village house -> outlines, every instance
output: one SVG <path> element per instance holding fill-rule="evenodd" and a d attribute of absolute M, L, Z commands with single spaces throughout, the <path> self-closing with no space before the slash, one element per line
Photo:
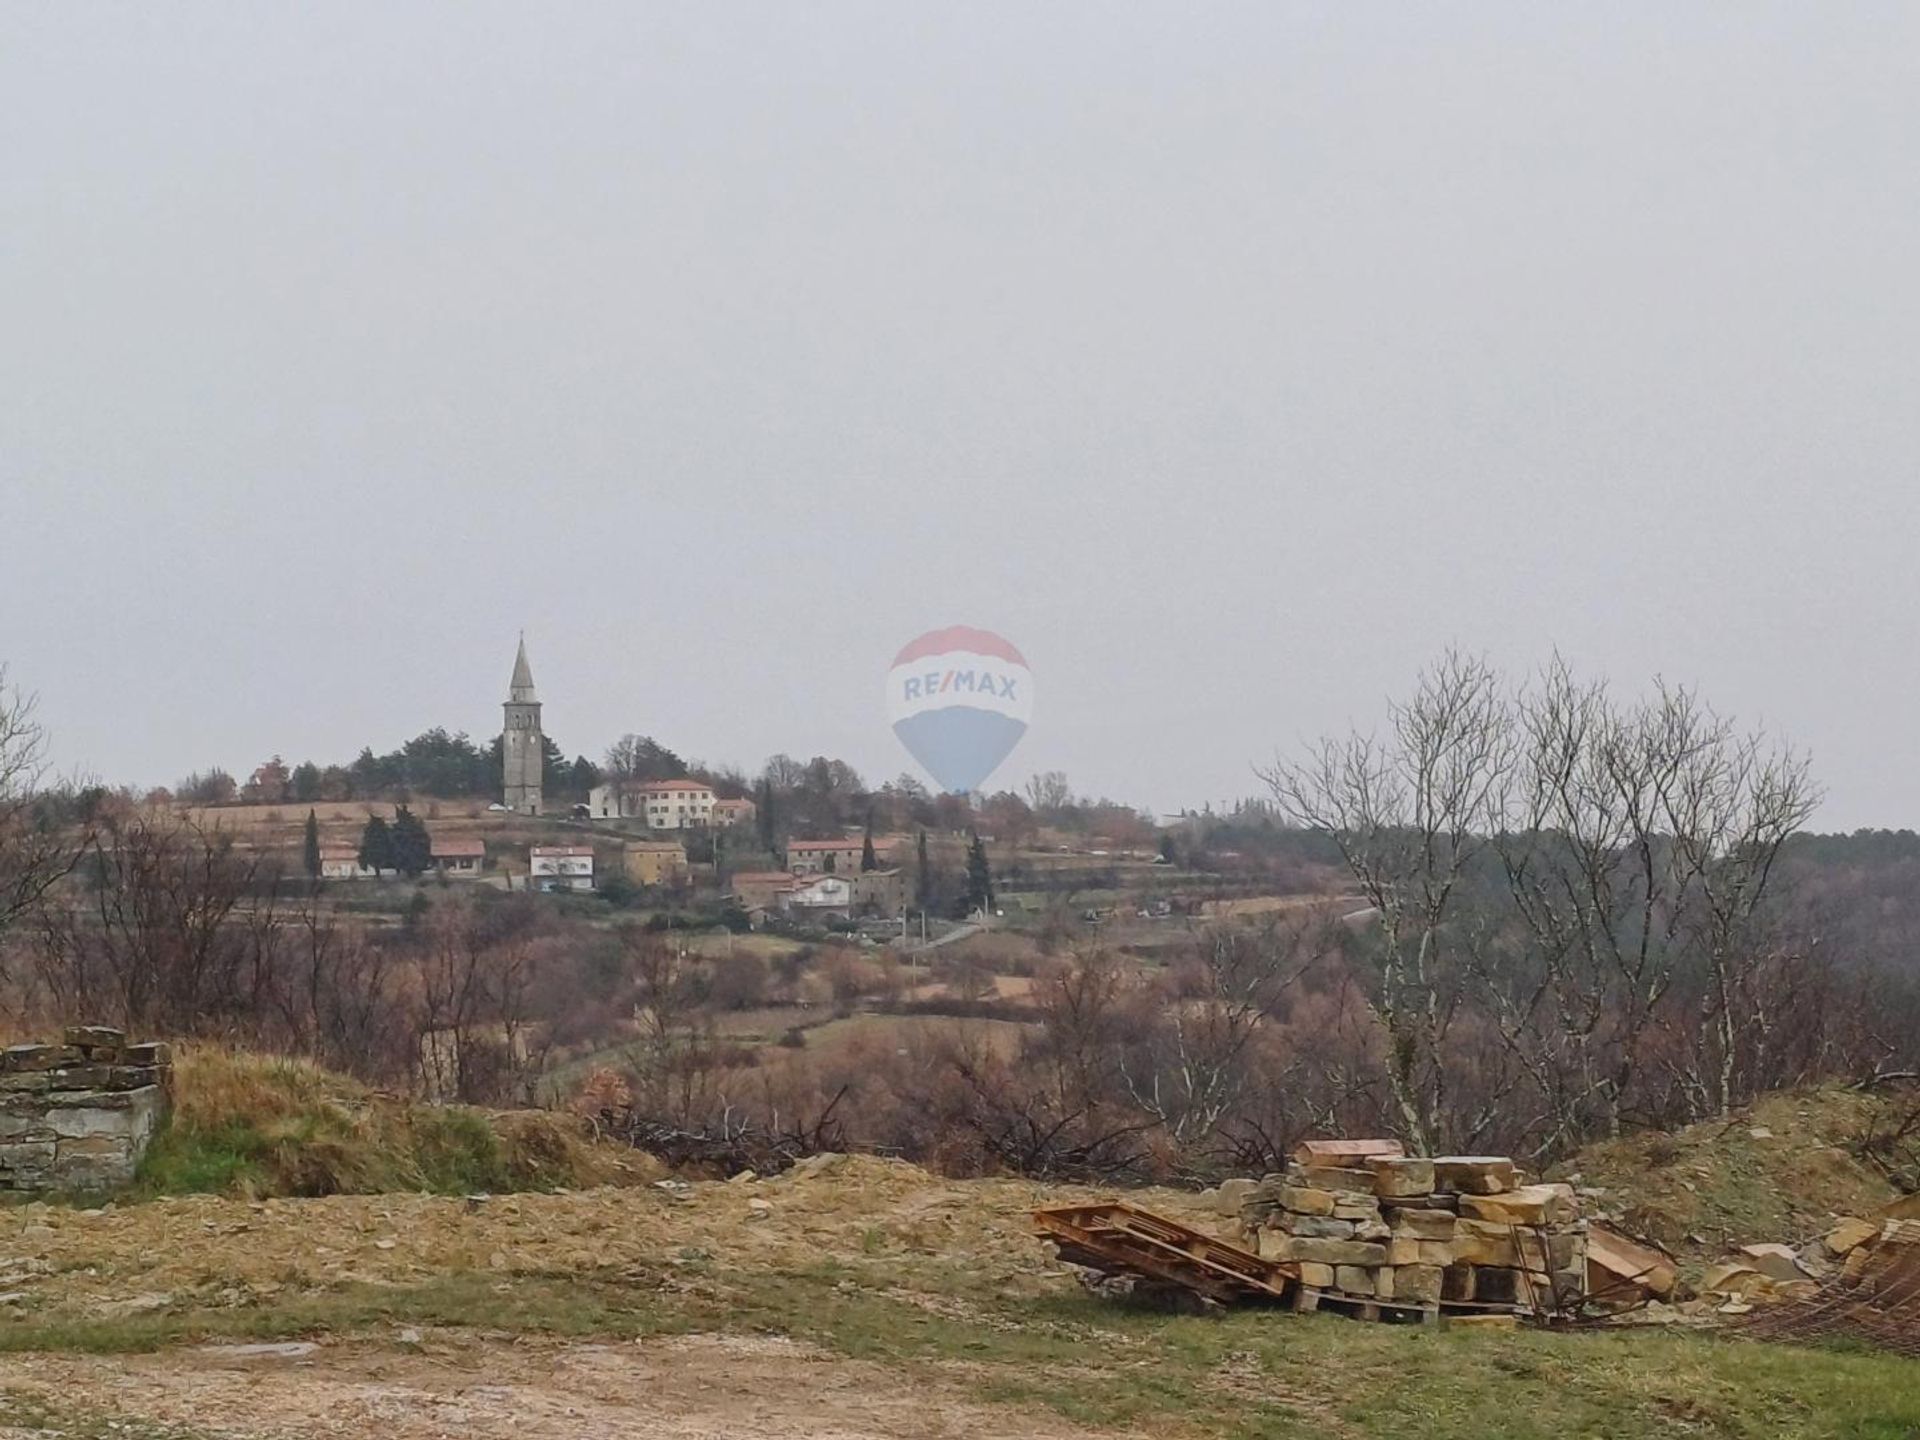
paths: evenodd
<path fill-rule="evenodd" d="M 336 880 L 349 879 L 376 878 L 377 872 L 373 869 L 360 864 L 358 846 L 349 844 L 323 844 L 320 849 L 320 878 Z"/>
<path fill-rule="evenodd" d="M 787 846 L 788 867 L 796 876 L 828 872 L 850 874 L 860 870 L 866 842 L 860 837 L 831 839 L 792 839 Z M 880 858 L 878 842 L 876 840 L 876 857 Z"/>
<path fill-rule="evenodd" d="M 792 874 L 782 871 L 767 872 L 744 872 L 732 876 L 730 892 L 743 908 L 749 911 L 771 912 L 784 908 L 785 898 L 796 884 L 796 879 Z"/>
<path fill-rule="evenodd" d="M 478 837 L 443 838 L 434 837 L 431 842 L 430 853 L 433 866 L 440 874 L 454 878 L 477 878 L 485 865 L 485 843 Z"/>
<path fill-rule="evenodd" d="M 654 887 L 672 884 L 688 875 L 688 866 L 685 847 L 677 841 L 627 841 L 623 848 L 623 865 L 628 877 L 641 886 Z"/>
<path fill-rule="evenodd" d="M 591 846 L 533 846 L 530 853 L 529 877 L 532 888 L 545 892 L 569 890 L 574 891 L 590 891 L 594 889 L 594 852 Z"/>
<path fill-rule="evenodd" d="M 717 828 L 728 828 L 750 821 L 756 812 L 754 801 L 744 798 L 718 798 L 712 804 L 712 824 Z"/>
<path fill-rule="evenodd" d="M 856 913 L 896 916 L 906 908 L 908 889 L 905 873 L 896 867 L 862 872 L 857 871 L 848 877 L 853 886 L 853 904 Z"/>
<path fill-rule="evenodd" d="M 854 876 L 827 873 L 795 878 L 794 887 L 784 896 L 787 912 L 817 920 L 851 918 L 854 907 Z"/>
<path fill-rule="evenodd" d="M 704 828 L 714 823 L 715 793 L 703 781 L 683 780 L 612 781 L 593 788 L 589 793 L 588 812 L 592 819 L 639 819 L 652 829 Z"/>

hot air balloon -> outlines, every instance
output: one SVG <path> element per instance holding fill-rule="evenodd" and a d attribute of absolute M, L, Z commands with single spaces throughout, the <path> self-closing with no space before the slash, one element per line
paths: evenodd
<path fill-rule="evenodd" d="M 978 790 L 1024 735 L 1032 712 L 1032 679 L 1023 657 L 1011 643 L 990 632 L 961 625 L 927 632 L 907 644 L 895 657 L 887 679 L 888 714 L 896 735 L 942 789 L 959 794 Z"/>

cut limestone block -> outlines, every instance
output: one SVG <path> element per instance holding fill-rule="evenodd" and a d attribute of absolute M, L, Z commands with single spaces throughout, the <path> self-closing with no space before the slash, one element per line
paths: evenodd
<path fill-rule="evenodd" d="M 1387 1242 L 1387 1263 L 1392 1266 L 1420 1264 L 1421 1257 L 1420 1250 L 1421 1242 L 1411 1237 L 1392 1237 Z"/>
<path fill-rule="evenodd" d="M 1463 1194 L 1484 1195 L 1495 1194 L 1512 1189 L 1517 1179 L 1514 1162 L 1509 1157 L 1489 1156 L 1451 1156 L 1435 1158 L 1435 1189 Z"/>
<path fill-rule="evenodd" d="M 1218 1213 L 1235 1217 L 1240 1214 L 1245 1204 L 1257 1188 L 1257 1182 L 1249 1178 L 1230 1178 L 1221 1182 L 1212 1193 L 1213 1206 Z"/>
<path fill-rule="evenodd" d="M 1281 1185 L 1274 1193 L 1276 1201 L 1282 1209 L 1297 1214 L 1315 1216 L 1329 1216 L 1333 1214 L 1336 1201 L 1334 1192 L 1302 1186 Z"/>
<path fill-rule="evenodd" d="M 1744 1296 L 1754 1293 L 1768 1286 L 1767 1278 L 1751 1265 L 1740 1261 L 1726 1261 L 1712 1266 L 1702 1276 L 1699 1289 L 1710 1294 Z"/>
<path fill-rule="evenodd" d="M 1328 1239 L 1355 1239 L 1356 1225 L 1350 1221 L 1323 1217 L 1302 1215 L 1287 1217 L 1283 1228 L 1297 1237 Z"/>
<path fill-rule="evenodd" d="M 1375 1267 L 1386 1263 L 1386 1251 L 1383 1244 L 1343 1240 L 1299 1238 L 1290 1240 L 1291 1253 L 1284 1258 L 1316 1261 L 1327 1264 Z M 1263 1236 L 1263 1256 L 1265 1253 L 1265 1237 Z"/>
<path fill-rule="evenodd" d="M 1418 1264 L 1442 1267 L 1454 1263 L 1457 1257 L 1450 1241 L 1417 1240 Z"/>
<path fill-rule="evenodd" d="M 1850 1217 L 1840 1220 L 1825 1237 L 1824 1243 L 1828 1251 L 1835 1256 L 1841 1256 L 1876 1238 L 1880 1232 L 1881 1226 L 1876 1222 Z"/>
<path fill-rule="evenodd" d="M 1377 1294 L 1375 1276 L 1378 1272 L 1374 1269 L 1353 1265 L 1336 1266 L 1335 1277 L 1335 1288 L 1350 1294 L 1372 1296 Z"/>
<path fill-rule="evenodd" d="M 1417 1264 L 1397 1266 L 1393 1269 L 1394 1298 L 1421 1303 L 1433 1303 L 1441 1300 L 1443 1287 L 1443 1266 Z"/>
<path fill-rule="evenodd" d="M 170 1046 L 165 1042 L 144 1042 L 127 1046 L 123 1050 L 124 1064 L 161 1067 L 171 1065 Z"/>
<path fill-rule="evenodd" d="M 125 1031 L 106 1026 L 81 1025 L 68 1027 L 63 1031 L 62 1042 L 66 1046 L 103 1048 L 117 1050 L 125 1046 L 127 1039 Z"/>
<path fill-rule="evenodd" d="M 1396 1268 L 1390 1265 L 1377 1268 L 1370 1272 L 1373 1280 L 1375 1295 L 1381 1299 L 1396 1299 Z"/>
<path fill-rule="evenodd" d="M 1766 1243 L 1740 1246 L 1740 1257 L 1747 1264 L 1772 1281 L 1787 1282 L 1808 1278 L 1792 1248 L 1781 1244 Z"/>
<path fill-rule="evenodd" d="M 1389 1223 L 1394 1232 L 1420 1239 L 1450 1240 L 1455 1233 L 1458 1221 L 1454 1213 L 1444 1210 L 1405 1208 L 1392 1210 L 1388 1215 Z"/>
<path fill-rule="evenodd" d="M 1629 1303 L 1637 1290 L 1659 1299 L 1672 1293 L 1676 1278 L 1674 1263 L 1662 1252 L 1601 1225 L 1592 1225 L 1587 1233 L 1587 1289 L 1606 1300 Z"/>
<path fill-rule="evenodd" d="M 1434 1166 L 1432 1160 L 1397 1156 L 1377 1156 L 1369 1159 L 1368 1165 L 1373 1177 L 1375 1195 L 1395 1198 L 1425 1196 L 1433 1191 L 1435 1183 Z"/>
<path fill-rule="evenodd" d="M 1334 1288 L 1336 1272 L 1335 1267 L 1317 1262 L 1306 1261 L 1299 1264 L 1300 1279 L 1302 1284 L 1321 1289 Z"/>
<path fill-rule="evenodd" d="M 1293 1150 L 1291 1158 L 1303 1165 L 1353 1166 L 1371 1157 L 1403 1154 L 1403 1147 L 1399 1141 L 1388 1139 L 1326 1139 L 1301 1141 Z"/>
<path fill-rule="evenodd" d="M 1567 1224 L 1577 1217 L 1577 1203 L 1571 1186 L 1563 1184 L 1532 1184 L 1493 1194 L 1463 1194 L 1460 1199 L 1460 1214 L 1490 1221 L 1532 1226 Z"/>
<path fill-rule="evenodd" d="M 1300 1183 L 1308 1187 L 1330 1191 L 1367 1196 L 1373 1195 L 1373 1178 L 1371 1170 L 1323 1166 L 1307 1166 L 1300 1169 Z"/>
<path fill-rule="evenodd" d="M 79 1065 L 85 1057 L 78 1047 L 42 1045 L 21 1045 L 7 1048 L 0 1062 L 11 1072 L 56 1070 Z"/>
<path fill-rule="evenodd" d="M 1353 1197 L 1340 1197 L 1332 1212 L 1333 1218 L 1350 1221 L 1381 1220 L 1381 1212 L 1377 1204 L 1371 1198 Z"/>
<path fill-rule="evenodd" d="M 1512 1267 L 1523 1262 L 1516 1236 L 1508 1227 L 1491 1225 L 1486 1222 L 1463 1221 L 1450 1245 L 1457 1259 L 1479 1266 Z"/>

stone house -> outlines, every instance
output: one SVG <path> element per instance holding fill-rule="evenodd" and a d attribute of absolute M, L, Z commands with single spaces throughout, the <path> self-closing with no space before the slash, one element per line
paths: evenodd
<path fill-rule="evenodd" d="M 477 837 L 445 838 L 434 838 L 431 843 L 431 858 L 434 869 L 443 875 L 453 878 L 478 878 L 485 865 L 485 842 Z"/>
<path fill-rule="evenodd" d="M 685 847 L 677 841 L 627 841 L 623 848 L 623 868 L 630 879 L 641 886 L 654 887 L 672 884 L 688 875 L 688 865 Z"/>

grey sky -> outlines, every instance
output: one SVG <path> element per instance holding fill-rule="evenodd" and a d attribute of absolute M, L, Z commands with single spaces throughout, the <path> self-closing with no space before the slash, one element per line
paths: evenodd
<path fill-rule="evenodd" d="M 996 779 L 1063 767 L 1080 788 L 1163 809 L 1251 792 L 1248 764 L 1314 733 L 1364 720 L 1450 641 L 1522 670 L 1560 651 L 1629 691 L 1659 672 L 1810 746 L 1830 795 L 1821 826 L 1920 823 L 1916 443 L 1920 438 L 1920 11 L 1913 5 L 516 5 L 113 6 L 0 4 L 0 656 L 39 694 L 62 761 L 142 784 L 266 757 L 343 759 L 438 723 L 491 735 L 523 624 L 552 733 L 571 754 L 639 729 L 695 756 L 756 766 L 770 750 L 843 755 L 876 781 L 908 765 L 886 725 L 879 685 L 897 646 L 929 626 L 971 622 L 1013 638 L 1036 672 L 1035 726 Z"/>

